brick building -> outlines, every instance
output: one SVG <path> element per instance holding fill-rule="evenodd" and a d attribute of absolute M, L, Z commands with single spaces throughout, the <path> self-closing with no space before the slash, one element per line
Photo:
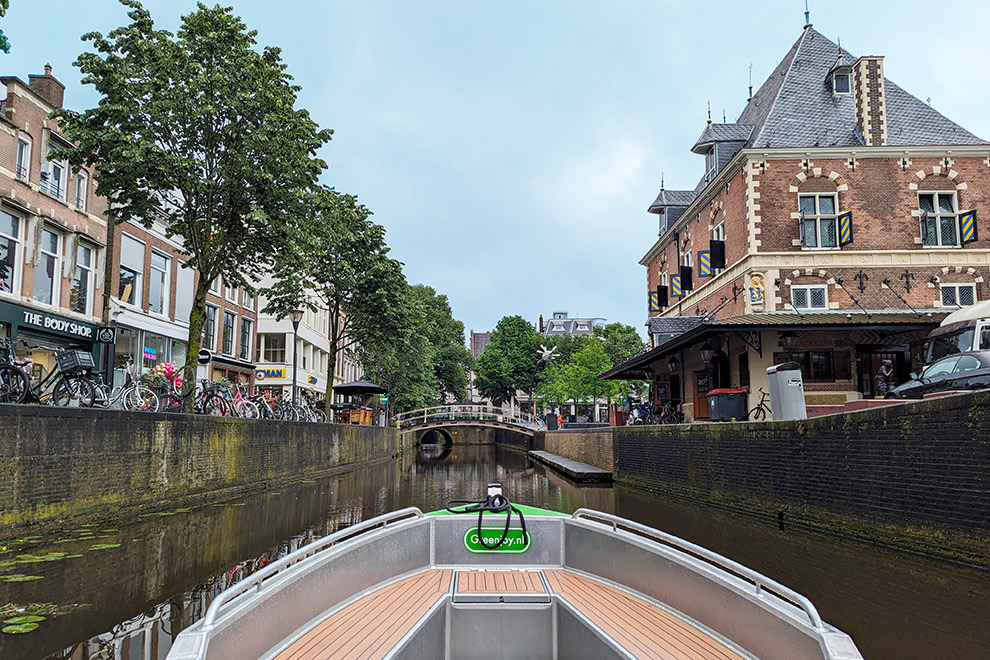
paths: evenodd
<path fill-rule="evenodd" d="M 89 351 L 96 351 L 95 330 L 102 312 L 103 268 L 107 231 L 105 201 L 93 195 L 92 172 L 84 169 L 74 174 L 65 161 L 49 160 L 49 149 L 57 145 L 71 146 L 59 132 L 58 123 L 48 118 L 49 112 L 62 107 L 64 87 L 52 74 L 48 65 L 43 75 L 30 75 L 28 84 L 13 76 L 0 77 L 4 98 L 0 104 L 0 336 L 42 345 L 73 347 Z M 37 375 L 54 364 L 53 352 L 46 350 L 33 350 L 17 345 L 17 354 L 33 358 Z"/>
<path fill-rule="evenodd" d="M 735 123 L 708 123 L 691 151 L 705 157 L 704 174 L 694 190 L 661 190 L 648 211 L 659 215 L 659 238 L 639 262 L 647 269 L 649 328 L 652 350 L 608 372 L 607 378 L 651 378 L 655 398 L 682 400 L 687 418 L 708 418 L 707 390 L 717 387 L 750 387 L 750 407 L 758 401 L 767 366 L 792 359 L 802 364 L 808 405 L 827 407 L 874 395 L 874 377 L 883 359 L 892 359 L 899 382 L 918 366 L 924 338 L 950 310 L 990 297 L 990 231 L 976 221 L 990 211 L 990 145 L 883 77 L 882 56 L 854 57 L 808 25 L 765 83 L 751 98 Z"/>

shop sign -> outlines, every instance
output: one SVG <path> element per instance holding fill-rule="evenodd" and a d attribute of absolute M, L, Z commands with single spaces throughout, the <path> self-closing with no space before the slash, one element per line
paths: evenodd
<path fill-rule="evenodd" d="M 256 379 L 263 380 L 266 378 L 285 378 L 285 367 L 281 368 L 261 368 L 256 370 Z"/>
<path fill-rule="evenodd" d="M 100 343 L 109 344 L 116 344 L 116 326 L 101 326 L 97 328 L 96 335 L 96 341 Z"/>
<path fill-rule="evenodd" d="M 88 339 L 93 338 L 93 327 L 89 325 L 75 322 L 55 316 L 39 312 L 27 311 L 23 311 L 23 323 L 29 325 L 60 333 L 72 335 Z"/>
<path fill-rule="evenodd" d="M 145 346 L 144 349 L 144 359 L 152 361 L 157 361 L 157 349 L 150 347 Z"/>
<path fill-rule="evenodd" d="M 308 383 L 316 385 L 318 381 L 317 377 L 311 375 L 309 376 L 308 377 Z"/>

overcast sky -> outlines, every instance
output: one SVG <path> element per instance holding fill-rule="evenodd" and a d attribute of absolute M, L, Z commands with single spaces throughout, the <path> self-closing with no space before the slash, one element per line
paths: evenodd
<path fill-rule="evenodd" d="M 448 295 L 455 314 L 469 330 L 488 331 L 505 315 L 519 314 L 532 321 L 557 309 L 643 327 L 646 316 L 646 271 L 637 263 L 657 238 L 656 216 L 646 213 L 665 171 L 667 188 L 694 188 L 704 160 L 688 150 L 705 126 L 707 100 L 717 122 L 725 112 L 732 122 L 746 103 L 749 64 L 756 89 L 799 36 L 804 22 L 804 0 L 758 1 L 541 0 L 485 2 L 474 0 L 228 0 L 265 45 L 281 46 L 288 69 L 302 87 L 300 103 L 336 135 L 322 155 L 330 165 L 323 182 L 359 196 L 388 230 L 388 240 L 411 282 L 427 284 Z M 886 76 L 979 136 L 990 139 L 990 47 L 985 31 L 990 22 L 990 2 L 810 1 L 814 27 L 855 55 L 884 55 Z M 79 110 L 98 101 L 71 64 L 85 46 L 78 37 L 91 30 L 105 32 L 127 21 L 124 9 L 113 0 L 14 0 L 1 26 L 14 46 L 0 71 L 25 79 L 49 62 L 66 88 L 66 106 Z M 150 0 L 145 3 L 161 27 L 175 30 L 180 15 L 196 7 L 194 0 Z"/>

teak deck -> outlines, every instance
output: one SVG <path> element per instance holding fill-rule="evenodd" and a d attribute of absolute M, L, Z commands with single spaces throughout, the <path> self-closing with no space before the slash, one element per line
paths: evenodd
<path fill-rule="evenodd" d="M 457 593 L 516 594 L 546 593 L 540 574 L 545 576 L 553 594 L 577 610 L 609 637 L 637 658 L 648 660 L 744 660 L 741 656 L 717 640 L 683 620 L 638 597 L 594 579 L 562 569 L 538 571 L 458 571 Z M 315 626 L 277 656 L 275 660 L 379 660 L 385 657 L 394 647 L 437 602 L 450 592 L 454 571 L 435 568 L 395 582 L 354 601 Z"/>

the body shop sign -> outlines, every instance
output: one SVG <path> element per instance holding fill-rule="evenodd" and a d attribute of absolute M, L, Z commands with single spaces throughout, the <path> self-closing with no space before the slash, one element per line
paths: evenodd
<path fill-rule="evenodd" d="M 93 326 L 86 324 L 80 323 L 63 318 L 39 312 L 27 311 L 23 311 L 23 324 L 36 327 L 53 332 L 70 335 L 87 339 L 92 339 L 94 330 Z"/>

